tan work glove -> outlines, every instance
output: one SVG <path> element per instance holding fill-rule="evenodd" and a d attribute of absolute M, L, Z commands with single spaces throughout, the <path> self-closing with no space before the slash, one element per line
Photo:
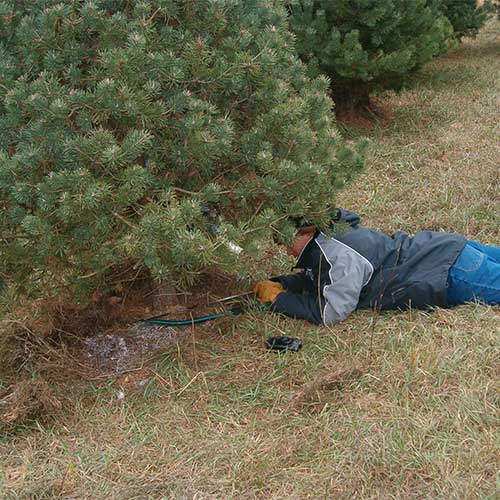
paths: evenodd
<path fill-rule="evenodd" d="M 261 303 L 265 303 L 274 302 L 278 294 L 284 291 L 282 286 L 279 282 L 275 282 L 268 280 L 257 282 L 254 288 L 254 292 Z"/>

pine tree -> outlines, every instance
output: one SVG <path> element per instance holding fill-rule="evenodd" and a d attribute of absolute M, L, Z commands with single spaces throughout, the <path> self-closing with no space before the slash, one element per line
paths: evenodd
<path fill-rule="evenodd" d="M 302 58 L 308 63 L 312 76 L 324 73 L 331 78 L 333 95 L 337 105 L 348 109 L 369 106 L 369 95 L 377 88 L 401 88 L 407 76 L 447 48 L 447 39 L 451 32 L 450 24 L 438 11 L 436 2 L 430 0 L 289 0 L 290 25 L 297 38 L 297 48 Z"/>
<path fill-rule="evenodd" d="M 486 1 L 480 6 L 476 0 L 441 0 L 440 4 L 442 12 L 449 20 L 453 27 L 453 31 L 456 38 L 460 39 L 464 37 L 475 37 L 488 18 L 490 14 L 494 12 L 494 5 L 490 2 Z"/>
<path fill-rule="evenodd" d="M 205 269 L 215 266 L 226 271 L 238 271 L 272 235 L 287 239 L 292 231 L 288 216 L 304 215 L 324 222 L 326 208 L 334 202 L 335 194 L 363 164 L 360 153 L 345 146 L 336 131 L 326 77 L 310 79 L 296 55 L 284 7 L 272 0 L 87 0 L 79 1 L 43 0 L 29 1 L 0 0 L 0 186 L 1 268 L 3 276 L 26 292 L 41 293 L 44 289 L 63 290 L 82 301 L 117 278 L 145 273 L 156 279 L 173 278 L 184 285 L 193 283 Z M 247 250 L 245 257 L 234 254 L 229 241 Z"/>

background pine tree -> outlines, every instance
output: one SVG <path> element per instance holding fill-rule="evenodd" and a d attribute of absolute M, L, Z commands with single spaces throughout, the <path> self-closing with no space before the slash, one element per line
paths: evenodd
<path fill-rule="evenodd" d="M 244 247 L 252 256 L 260 242 L 274 235 L 286 239 L 292 233 L 286 216 L 304 214 L 323 221 L 326 207 L 334 202 L 335 193 L 362 166 L 361 156 L 344 146 L 334 127 L 327 78 L 308 79 L 303 64 L 297 59 L 283 6 L 272 0 L 219 1 L 213 0 L 157 0 L 130 2 L 123 0 L 64 1 L 58 0 L 0 1 L 0 191 L 1 263 L 3 276 L 22 290 L 38 294 L 45 290 L 64 290 L 80 300 L 110 284 L 110 277 L 136 276 L 143 271 L 158 279 L 175 276 L 178 281 L 189 285 L 210 265 L 229 271 L 239 270 L 250 257 L 239 258 L 228 247 L 229 240 Z M 220 226 L 217 235 L 209 230 L 209 222 Z"/>
<path fill-rule="evenodd" d="M 451 32 L 450 23 L 438 11 L 438 2 L 428 0 L 289 0 L 290 25 L 297 38 L 297 48 L 302 57 L 308 64 L 313 75 L 324 73 L 331 77 L 334 100 L 339 107 L 348 109 L 369 106 L 369 94 L 376 88 L 401 88 L 407 75 L 447 49 L 447 40 Z"/>
<path fill-rule="evenodd" d="M 448 19 L 452 25 L 454 34 L 459 39 L 466 36 L 476 36 L 480 29 L 484 24 L 490 14 L 494 12 L 495 8 L 493 4 L 487 1 L 480 6 L 476 0 L 440 0 L 441 11 Z"/>

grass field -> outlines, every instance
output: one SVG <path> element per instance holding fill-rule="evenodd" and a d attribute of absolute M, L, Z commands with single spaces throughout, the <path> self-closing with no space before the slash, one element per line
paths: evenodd
<path fill-rule="evenodd" d="M 155 366 L 78 391 L 56 420 L 32 423 L 0 439 L 0 498 L 131 499 L 395 499 L 500 499 L 500 309 L 472 304 L 455 309 L 430 312 L 355 313 L 347 322 L 328 328 L 261 314 L 221 323 L 219 331 L 198 333 L 178 347 L 163 354 Z M 391 126 L 371 131 L 367 172 L 341 196 L 341 205 L 359 212 L 366 224 L 386 231 L 431 229 L 461 232 L 487 243 L 500 245 L 500 24 L 492 21 L 475 41 L 469 40 L 425 69 L 414 82 L 412 88 L 400 94 L 384 96 L 395 114 Z M 262 348 L 265 336 L 287 334 L 304 339 L 304 348 L 297 354 L 277 355 Z M 132 390 L 134 376 L 148 378 L 146 385 Z M 119 389 L 125 393 L 124 399 L 116 399 Z"/>

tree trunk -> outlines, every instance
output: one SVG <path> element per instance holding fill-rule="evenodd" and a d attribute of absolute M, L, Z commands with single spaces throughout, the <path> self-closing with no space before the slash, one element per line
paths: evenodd
<path fill-rule="evenodd" d="M 341 117 L 344 116 L 361 115 L 366 114 L 366 110 L 370 110 L 371 105 L 370 100 L 370 95 L 371 89 L 368 85 L 354 84 L 348 86 L 346 85 L 338 85 L 332 84 L 332 93 L 335 104 L 335 109 L 337 116 Z"/>
<path fill-rule="evenodd" d="M 153 280 L 151 284 L 151 306 L 154 312 L 160 312 L 169 308 L 179 305 L 179 296 L 173 280 L 168 278 L 163 280 Z"/>

